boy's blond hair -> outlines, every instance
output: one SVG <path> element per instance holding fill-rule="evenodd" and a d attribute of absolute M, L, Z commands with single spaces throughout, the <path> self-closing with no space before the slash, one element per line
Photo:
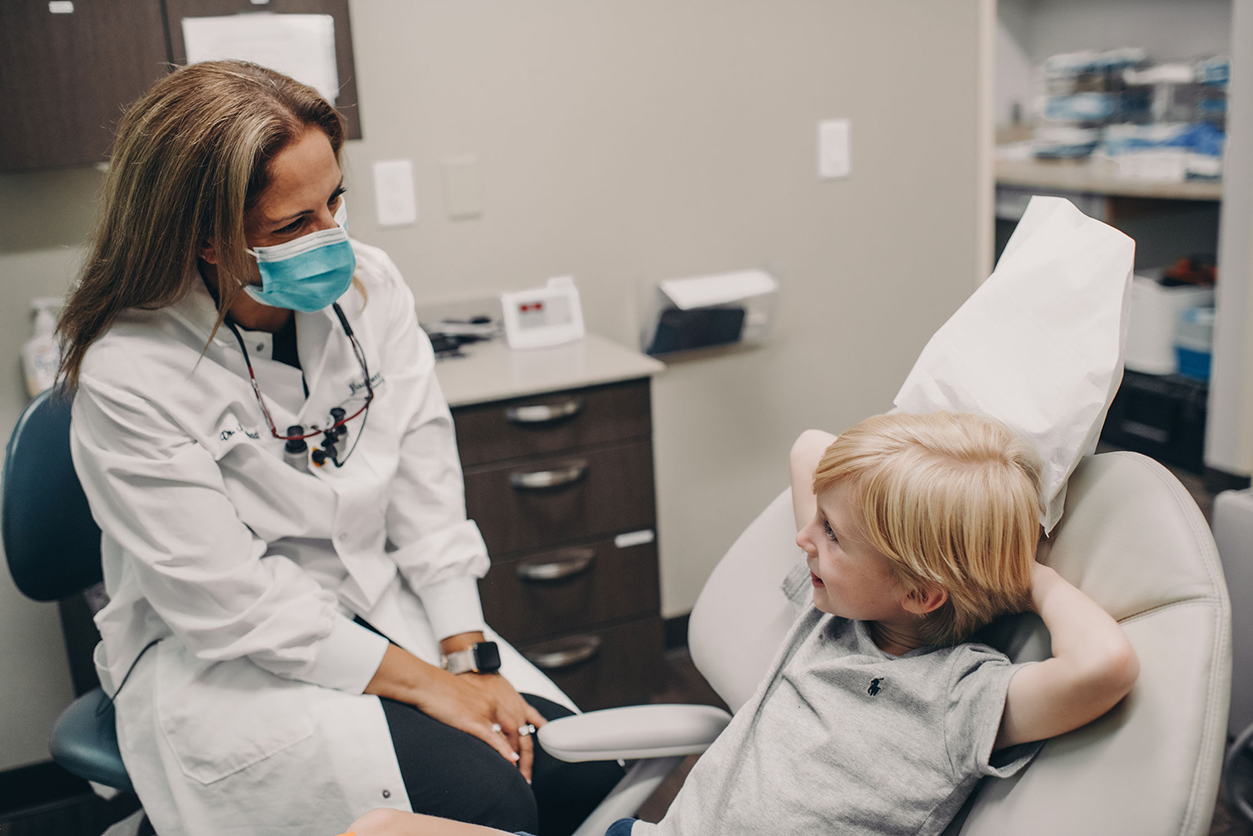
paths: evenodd
<path fill-rule="evenodd" d="M 994 420 L 975 415 L 937 412 L 926 414 L 875 415 L 844 432 L 825 451 L 814 474 L 813 487 L 816 496 L 840 483 L 852 488 L 851 501 L 863 511 L 854 533 L 888 558 L 900 582 L 911 591 L 937 586 L 948 592 L 948 601 L 922 619 L 922 636 L 930 645 L 955 645 L 999 615 L 1026 610 L 1031 602 L 1031 571 L 1039 535 L 1041 462 L 1031 445 Z"/>

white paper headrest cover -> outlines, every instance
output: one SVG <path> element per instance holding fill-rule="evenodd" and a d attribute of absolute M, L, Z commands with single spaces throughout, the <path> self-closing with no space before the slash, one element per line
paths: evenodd
<path fill-rule="evenodd" d="M 1067 480 L 1082 457 L 1093 452 L 1107 412 L 1122 377 L 1135 243 L 1124 234 L 1083 214 L 1064 198 L 1033 197 L 993 273 L 929 341 L 895 399 L 897 408 L 910 414 L 935 411 L 972 412 L 997 419 L 1035 444 L 1044 463 L 1042 492 L 1047 507 L 1041 521 L 1047 533 L 1061 517 Z"/>

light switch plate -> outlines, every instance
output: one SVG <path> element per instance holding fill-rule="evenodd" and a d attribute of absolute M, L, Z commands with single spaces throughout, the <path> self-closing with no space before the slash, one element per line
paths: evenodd
<path fill-rule="evenodd" d="M 851 135 L 850 120 L 846 119 L 822 120 L 818 126 L 818 160 L 819 176 L 824 179 L 844 178 L 851 174 Z"/>
<path fill-rule="evenodd" d="M 414 193 L 413 170 L 412 160 L 407 159 L 398 159 L 373 162 L 373 173 L 378 223 L 382 226 L 404 225 L 416 222 L 418 216 Z"/>
<path fill-rule="evenodd" d="M 478 160 L 474 155 L 445 158 L 442 162 L 442 167 L 446 212 L 448 219 L 461 220 L 476 218 L 482 216 L 482 190 Z"/>

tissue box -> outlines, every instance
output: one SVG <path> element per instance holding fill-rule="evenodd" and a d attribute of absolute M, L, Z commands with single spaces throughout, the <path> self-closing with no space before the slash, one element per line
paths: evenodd
<path fill-rule="evenodd" d="M 1135 275 L 1132 283 L 1130 316 L 1125 355 L 1125 367 L 1130 370 L 1152 374 L 1175 374 L 1178 370 L 1178 360 L 1175 347 L 1177 322 L 1182 311 L 1189 308 L 1211 306 L 1214 302 L 1214 288 L 1188 285 L 1173 287 L 1163 286 L 1151 276 Z"/>
<path fill-rule="evenodd" d="M 736 272 L 661 281 L 656 287 L 652 312 L 641 333 L 641 347 L 647 354 L 657 355 L 736 344 L 760 344 L 768 337 L 779 282 L 763 271 L 750 270 Z"/>

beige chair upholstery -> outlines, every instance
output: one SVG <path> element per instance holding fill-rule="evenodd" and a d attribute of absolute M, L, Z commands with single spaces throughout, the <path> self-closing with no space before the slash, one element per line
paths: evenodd
<path fill-rule="evenodd" d="M 1086 458 L 1070 479 L 1065 514 L 1039 556 L 1119 619 L 1140 656 L 1141 675 L 1131 694 L 1116 709 L 1088 726 L 1048 742 L 1035 762 L 1015 779 L 985 781 L 946 833 L 967 836 L 1062 834 L 1069 836 L 1197 836 L 1207 833 L 1218 790 L 1230 690 L 1230 609 L 1219 561 L 1208 526 L 1188 493 L 1163 466 L 1138 454 L 1118 452 Z M 789 491 L 783 491 L 741 535 L 711 574 L 690 616 L 689 645 L 694 663 L 734 712 L 753 694 L 793 617 L 778 584 L 799 558 Z M 540 731 L 543 742 L 568 751 L 570 760 L 632 756 L 628 730 L 647 724 L 652 713 L 690 748 L 667 748 L 666 754 L 701 751 L 703 729 L 719 727 L 708 714 L 682 706 L 643 706 L 554 721 Z M 1045 658 L 1049 652 L 1047 632 L 1034 614 L 1006 619 L 985 637 L 1017 660 Z M 615 795 L 581 836 L 600 836 L 603 821 L 633 812 L 627 792 L 614 812 Z M 660 751 L 654 734 L 637 751 Z"/>
<path fill-rule="evenodd" d="M 1163 466 L 1139 454 L 1118 452 L 1085 459 L 1069 482 L 1065 514 L 1049 542 L 1042 546 L 1039 558 L 1098 602 L 1122 624 L 1140 659 L 1141 674 L 1131 694 L 1110 713 L 1083 728 L 1048 742 L 1037 761 L 1015 779 L 986 782 L 974 800 L 961 834 L 1169 834 L 1207 834 L 1215 804 L 1225 743 L 1231 672 L 1230 607 L 1218 557 L 1208 525 L 1184 487 Z M 1035 637 L 1014 636 L 1015 658 L 1037 658 L 1045 651 L 1042 626 Z"/>

